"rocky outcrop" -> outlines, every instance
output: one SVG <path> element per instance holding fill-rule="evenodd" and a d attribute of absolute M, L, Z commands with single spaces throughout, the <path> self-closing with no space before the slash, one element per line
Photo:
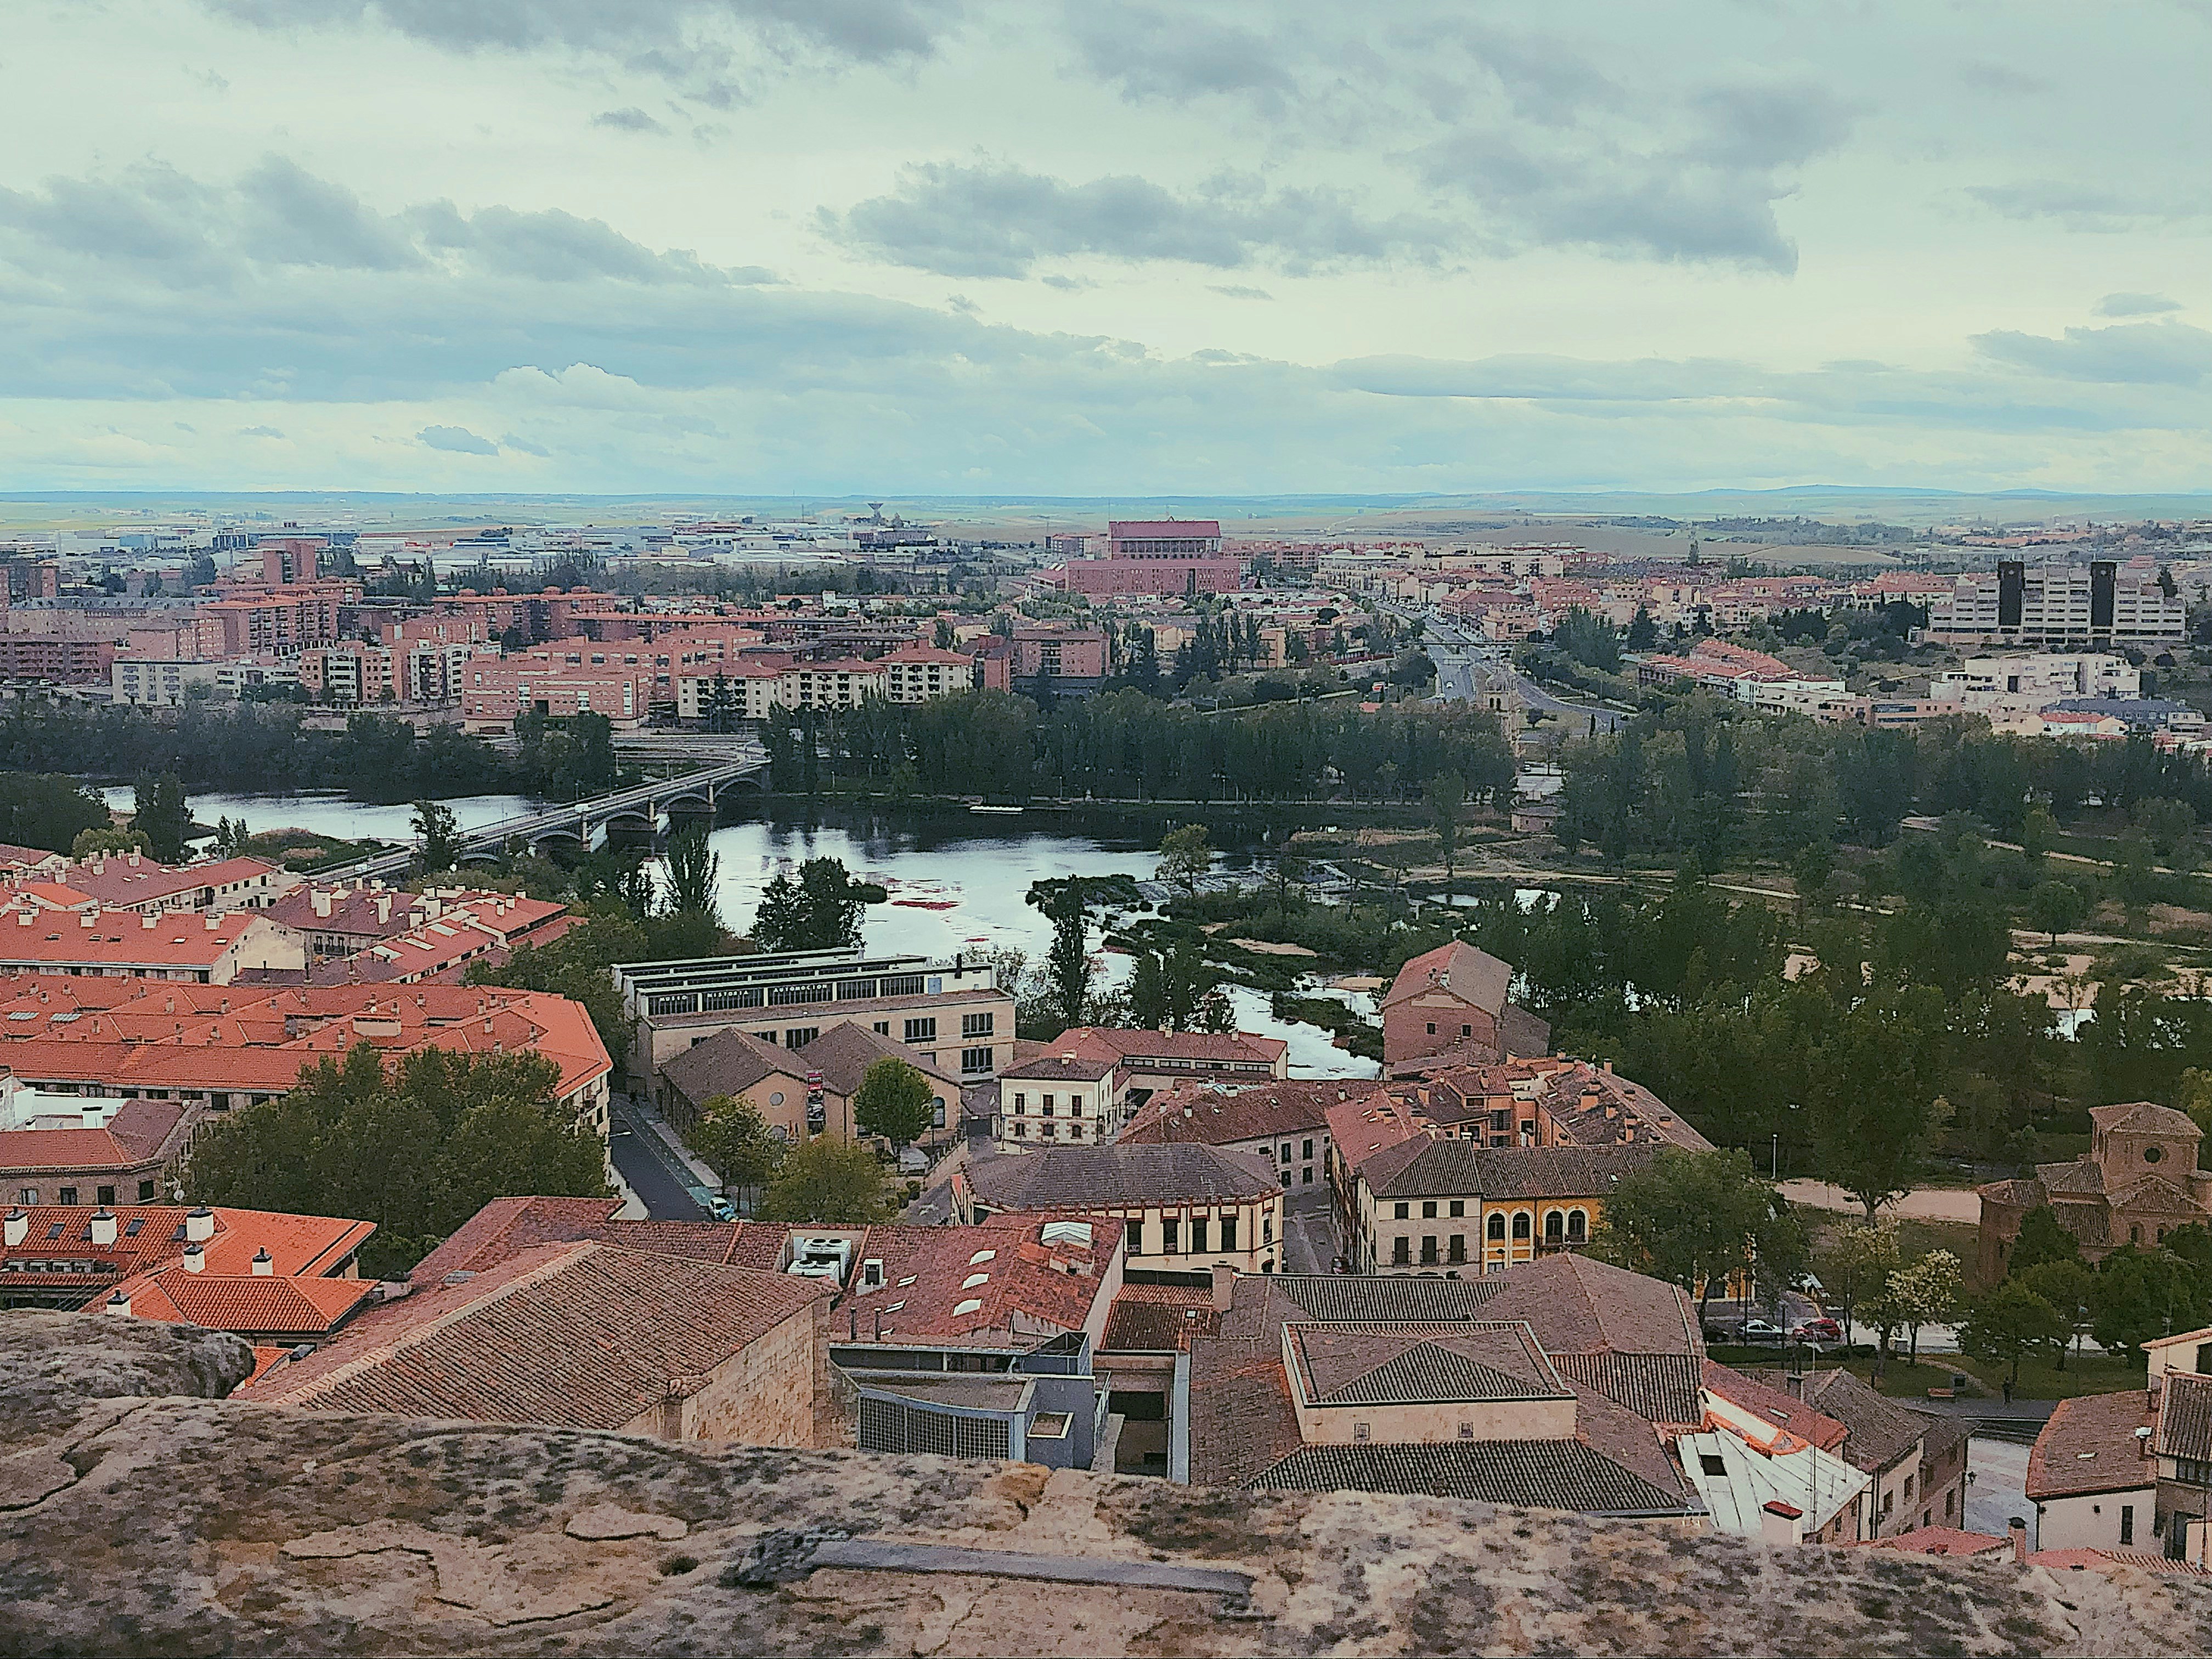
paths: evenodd
<path fill-rule="evenodd" d="M 1850 1553 L 1772 1552 L 1735 1540 L 1414 1498 L 1212 1492 L 1012 1465 L 701 1446 L 550 1429 L 336 1415 L 218 1399 L 244 1365 L 232 1339 L 103 1316 L 1 1315 L 0 1651 L 199 1654 L 1246 1653 L 2135 1653 L 2204 1652 L 2212 1638 L 2212 1595 L 2194 1585 Z"/>

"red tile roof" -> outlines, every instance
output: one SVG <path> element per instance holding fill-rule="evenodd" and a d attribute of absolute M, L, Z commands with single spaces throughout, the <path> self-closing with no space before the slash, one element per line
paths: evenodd
<path fill-rule="evenodd" d="M 158 1156 L 185 1112 L 181 1102 L 134 1101 L 116 1111 L 103 1128 L 25 1128 L 0 1131 L 0 1173 L 34 1175 L 51 1170 L 76 1171 L 118 1170 L 139 1167 Z"/>
<path fill-rule="evenodd" d="M 1187 1349 L 1194 1338 L 1218 1335 L 1221 1318 L 1209 1291 L 1170 1285 L 1125 1284 L 1113 1302 L 1102 1350 L 1125 1352 L 1158 1352 Z"/>
<path fill-rule="evenodd" d="M 881 1340 L 915 1343 L 968 1339 L 1039 1337 L 1098 1326 L 1099 1297 L 1111 1291 L 1124 1237 L 1121 1222 L 1103 1217 L 997 1216 L 975 1226 L 870 1229 L 863 1251 L 885 1262 L 883 1288 L 856 1292 L 848 1299 L 848 1327 L 875 1340 L 879 1316 Z"/>
<path fill-rule="evenodd" d="M 2144 1457 L 2135 1431 L 2157 1425 L 2157 1415 L 2148 1406 L 2145 1389 L 2138 1389 L 2061 1401 L 2039 1432 L 2030 1453 L 2025 1482 L 2026 1497 L 2039 1502 L 2057 1498 L 2153 1486 L 2158 1476 L 2156 1459 Z"/>
<path fill-rule="evenodd" d="M 1180 1084 L 1162 1091 L 1145 1105 L 1115 1136 L 1116 1144 L 1162 1144 L 1192 1142 L 1221 1146 L 1280 1135 L 1310 1133 L 1327 1127 L 1330 1109 L 1376 1092 L 1379 1085 L 1364 1079 L 1275 1081 L 1254 1087 L 1225 1091 Z"/>
<path fill-rule="evenodd" d="M 48 1288 L 59 1285 L 105 1289 L 114 1281 L 179 1260 L 185 1246 L 186 1206 L 124 1205 L 112 1210 L 118 1233 L 113 1245 L 94 1244 L 90 1236 L 95 1209 L 83 1206 L 36 1206 L 21 1211 L 27 1218 L 27 1237 L 19 1246 L 0 1246 L 0 1284 Z M 251 1274 L 254 1255 L 266 1249 L 276 1276 L 325 1276 L 340 1272 L 376 1229 L 373 1222 L 215 1206 L 212 1210 L 213 1233 L 203 1244 L 205 1273 L 219 1276 Z M 33 1261 L 105 1263 L 109 1272 L 26 1273 L 19 1264 Z"/>
<path fill-rule="evenodd" d="M 453 1285 L 437 1285 L 362 1311 L 336 1340 L 305 1359 L 274 1367 L 252 1388 L 255 1399 L 347 1413 L 394 1412 L 410 1415 L 613 1430 L 626 1428 L 665 1399 L 695 1393 L 714 1369 L 829 1292 L 817 1282 L 584 1242 L 532 1246 L 503 1264 Z"/>
<path fill-rule="evenodd" d="M 179 1265 L 121 1282 L 113 1291 L 128 1298 L 132 1316 L 193 1324 L 210 1329 L 308 1336 L 326 1333 L 338 1326 L 379 1289 L 376 1280 L 366 1279 L 193 1273 Z"/>

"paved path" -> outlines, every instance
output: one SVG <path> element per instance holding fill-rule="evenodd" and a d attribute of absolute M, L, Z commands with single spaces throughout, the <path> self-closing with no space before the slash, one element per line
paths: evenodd
<path fill-rule="evenodd" d="M 1978 1224 L 1980 1200 L 1972 1189 L 1927 1188 L 1911 1192 L 1881 1207 L 1881 1214 L 1901 1218 Z M 1794 1180 L 1781 1183 L 1781 1192 L 1792 1203 L 1804 1207 L 1864 1215 L 1863 1206 L 1855 1198 L 1832 1184 L 1806 1180 Z"/>
<path fill-rule="evenodd" d="M 709 1218 L 690 1193 L 695 1179 L 685 1164 L 639 1116 L 628 1097 L 617 1093 L 611 1101 L 611 1155 L 620 1176 L 643 1204 L 650 1218 L 694 1221 Z"/>
<path fill-rule="evenodd" d="M 1328 1187 L 1318 1184 L 1310 1188 L 1297 1188 L 1286 1190 L 1282 1272 L 1310 1274 L 1329 1273 L 1334 1258 L 1340 1251 L 1334 1226 Z"/>

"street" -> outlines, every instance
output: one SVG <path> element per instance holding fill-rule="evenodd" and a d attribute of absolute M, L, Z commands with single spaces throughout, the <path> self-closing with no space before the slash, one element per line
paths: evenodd
<path fill-rule="evenodd" d="M 646 1207 L 650 1219 L 697 1221 L 710 1218 L 691 1194 L 694 1181 L 674 1157 L 660 1146 L 658 1137 L 636 1119 L 629 1097 L 617 1092 L 611 1097 L 610 1152 L 614 1166 Z"/>
<path fill-rule="evenodd" d="M 2039 1547 L 2033 1534 L 2036 1523 L 2035 1510 L 2023 1492 L 2030 1447 L 1990 1437 L 1976 1436 L 1970 1439 L 1967 1466 L 1970 1480 L 1964 1502 L 1964 1527 L 1970 1530 L 2004 1538 L 2011 1517 L 2025 1517 L 2031 1529 L 2031 1547 Z"/>
<path fill-rule="evenodd" d="M 1328 1273 L 1333 1259 L 1340 1252 L 1332 1218 L 1329 1189 L 1324 1185 L 1289 1188 L 1285 1194 L 1285 1225 L 1281 1270 L 1286 1273 Z"/>
<path fill-rule="evenodd" d="M 1486 687 L 1492 685 L 1539 712 L 1577 719 L 1586 732 L 1594 720 L 1598 732 L 1612 732 L 1627 718 L 1624 714 L 1597 706 L 1569 702 L 1552 694 L 1513 667 L 1505 648 L 1484 643 L 1432 613 L 1428 613 L 1423 643 L 1437 671 L 1437 696 L 1447 701 L 1472 701 L 1486 694 Z"/>

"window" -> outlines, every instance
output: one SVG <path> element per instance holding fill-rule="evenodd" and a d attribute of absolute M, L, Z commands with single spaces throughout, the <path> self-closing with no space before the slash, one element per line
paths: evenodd
<path fill-rule="evenodd" d="M 1394 1265 L 1411 1265 L 1411 1239 L 1406 1236 L 1398 1236 L 1394 1242 L 1392 1261 Z"/>
<path fill-rule="evenodd" d="M 1449 1205 L 1449 1216 L 1455 1218 L 1463 1218 L 1465 1212 L 1465 1201 L 1462 1200 L 1452 1200 Z"/>
<path fill-rule="evenodd" d="M 876 1035 L 888 1036 L 890 1028 L 889 1022 L 885 1020 L 874 1022 L 872 1028 Z"/>
<path fill-rule="evenodd" d="M 1556 1243 L 1563 1241 L 1565 1219 L 1561 1212 L 1555 1210 L 1548 1212 L 1545 1218 L 1544 1232 L 1547 1243 Z"/>
<path fill-rule="evenodd" d="M 1180 1254 L 1179 1237 L 1180 1228 L 1179 1218 L 1170 1218 L 1163 1219 L 1163 1252 L 1166 1254 Z"/>
<path fill-rule="evenodd" d="M 1527 1240 L 1531 1237 L 1532 1227 L 1531 1217 L 1526 1212 L 1514 1214 L 1512 1220 L 1512 1233 L 1515 1240 Z"/>
<path fill-rule="evenodd" d="M 1018 1113 L 1026 1110 L 1026 1097 L 1024 1092 L 1017 1091 L 1013 1097 L 1014 1110 Z"/>
<path fill-rule="evenodd" d="M 155 1197 L 156 1183 L 150 1180 L 143 1180 L 137 1183 L 137 1200 L 142 1203 L 151 1202 Z"/>
<path fill-rule="evenodd" d="M 1448 1259 L 1453 1262 L 1464 1262 L 1467 1259 L 1466 1236 L 1462 1233 L 1455 1233 L 1450 1236 Z"/>
<path fill-rule="evenodd" d="M 1220 1238 L 1220 1249 L 1225 1252 L 1234 1252 L 1237 1248 L 1237 1219 L 1232 1216 L 1225 1216 L 1221 1218 Z"/>
<path fill-rule="evenodd" d="M 1055 1097 L 1051 1094 L 1046 1094 L 1041 1097 L 1041 1106 L 1042 1115 L 1046 1117 L 1053 1117 L 1055 1114 Z"/>
<path fill-rule="evenodd" d="M 57 1194 L 57 1200 L 59 1204 L 66 1206 L 76 1206 L 78 1202 L 78 1189 L 73 1187 L 64 1187 L 58 1189 Z"/>
<path fill-rule="evenodd" d="M 961 1069 L 963 1074 L 988 1073 L 991 1068 L 993 1050 L 988 1047 L 964 1048 L 961 1052 Z"/>
<path fill-rule="evenodd" d="M 1071 1094 L 1069 1097 L 1069 1116 L 1079 1118 L 1082 1115 L 1083 1100 L 1079 1095 Z"/>
<path fill-rule="evenodd" d="M 1313 1138 L 1307 1138 L 1304 1140 L 1302 1157 L 1304 1160 L 1311 1160 L 1315 1155 L 1315 1143 Z"/>
<path fill-rule="evenodd" d="M 1492 1240 L 1503 1241 L 1506 1237 L 1506 1221 L 1503 1213 L 1493 1213 L 1487 1218 L 1486 1229 L 1487 1237 Z"/>
<path fill-rule="evenodd" d="M 1133 1256 L 1143 1253 L 1144 1222 L 1140 1219 L 1130 1219 L 1126 1222 L 1127 1247 L 1128 1255 Z"/>
<path fill-rule="evenodd" d="M 1437 1218 L 1438 1212 L 1437 1200 L 1423 1200 L 1422 1206 L 1422 1218 L 1431 1219 Z"/>
<path fill-rule="evenodd" d="M 908 1043 L 935 1041 L 936 1036 L 936 1020 L 934 1016 L 905 1019 L 903 1023 L 903 1040 Z"/>
<path fill-rule="evenodd" d="M 1460 1028 L 1460 1034 L 1462 1038 L 1472 1037 L 1472 1026 L 1468 1024 L 1462 1024 Z"/>
<path fill-rule="evenodd" d="M 112 1206 L 115 1203 L 117 1189 L 112 1185 L 105 1185 L 95 1188 L 96 1203 L 104 1207 Z"/>
<path fill-rule="evenodd" d="M 1208 1251 L 1209 1218 L 1197 1216 L 1191 1220 L 1191 1246 L 1193 1253 L 1202 1254 Z"/>
<path fill-rule="evenodd" d="M 1568 1212 L 1566 1232 L 1570 1242 L 1581 1242 L 1586 1240 L 1588 1223 L 1586 1212 L 1579 1208 Z"/>
<path fill-rule="evenodd" d="M 1908 1504 L 1912 1499 L 1915 1482 L 1915 1476 L 1909 1474 L 1905 1477 L 1902 1487 L 1902 1497 Z"/>
<path fill-rule="evenodd" d="M 1291 1143 L 1285 1141 L 1279 1146 L 1279 1161 L 1285 1165 L 1292 1161 Z"/>
<path fill-rule="evenodd" d="M 783 1046 L 790 1049 L 801 1048 L 812 1042 L 819 1034 L 819 1028 L 810 1027 L 787 1030 L 783 1035 Z"/>
<path fill-rule="evenodd" d="M 1437 1034 L 1437 1028 L 1436 1023 L 1431 1022 L 1425 1024 L 1425 1035 L 1433 1036 Z"/>
<path fill-rule="evenodd" d="M 1313 1170 L 1310 1165 L 1302 1170 L 1301 1176 L 1301 1184 L 1311 1184 L 1313 1178 Z"/>
<path fill-rule="evenodd" d="M 991 1012 L 975 1013 L 962 1016 L 962 1036 L 965 1039 L 992 1036 L 994 1033 L 994 1014 Z"/>
<path fill-rule="evenodd" d="M 1274 1232 L 1273 1217 L 1271 1213 L 1262 1215 L 1262 1244 L 1273 1243 Z"/>
<path fill-rule="evenodd" d="M 1702 1472 L 1705 1476 L 1714 1478 L 1723 1478 L 1728 1474 L 1724 1460 L 1719 1454 L 1700 1453 L 1699 1459 Z"/>
<path fill-rule="evenodd" d="M 1410 1205 L 1406 1202 L 1398 1202 L 1394 1205 L 1394 1219 L 1407 1219 L 1410 1213 Z"/>
<path fill-rule="evenodd" d="M 33 1188 L 19 1188 L 18 1200 L 20 1204 L 27 1206 L 36 1206 L 40 1202 L 40 1189 Z"/>
<path fill-rule="evenodd" d="M 1420 1260 L 1424 1265 L 1434 1265 L 1439 1261 L 1437 1237 L 1433 1235 L 1424 1235 L 1421 1239 Z"/>
<path fill-rule="evenodd" d="M 1027 1138 L 1028 1125 L 1024 1122 L 1018 1121 L 1012 1125 L 1012 1133 L 1016 1138 Z"/>
<path fill-rule="evenodd" d="M 1353 1428 L 1353 1439 L 1356 1443 L 1365 1443 L 1370 1440 L 1370 1425 L 1366 1422 L 1355 1422 Z"/>
<path fill-rule="evenodd" d="M 2163 1155 L 2163 1149 L 2155 1144 L 2144 1146 L 2142 1152 L 2143 1161 L 2148 1164 L 2155 1164 L 2162 1160 Z"/>
<path fill-rule="evenodd" d="M 1083 1127 L 1079 1123 L 1069 1125 L 1069 1139 L 1079 1141 L 1083 1137 Z"/>

